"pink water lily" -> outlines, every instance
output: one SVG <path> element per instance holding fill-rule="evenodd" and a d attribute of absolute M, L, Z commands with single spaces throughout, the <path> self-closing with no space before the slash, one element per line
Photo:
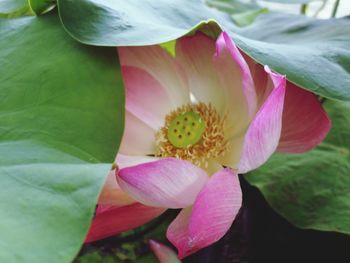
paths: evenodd
<path fill-rule="evenodd" d="M 181 212 L 170 225 L 167 232 L 167 237 L 178 249 L 178 257 L 182 258 L 220 239 L 229 229 L 241 206 L 242 195 L 237 174 L 248 172 L 260 166 L 277 150 L 292 153 L 300 153 L 311 149 L 324 139 L 330 127 L 330 122 L 316 96 L 287 82 L 284 76 L 272 72 L 267 66 L 263 67 L 241 53 L 227 34 L 223 32 L 216 41 L 200 32 L 194 35 L 177 39 L 175 56 L 171 55 L 158 45 L 138 47 L 124 47 L 118 48 L 119 55 L 126 92 L 126 114 L 124 135 L 116 163 L 119 167 L 116 172 L 118 185 L 127 195 L 150 209 L 182 208 Z M 106 203 L 124 199 L 112 197 Z"/>

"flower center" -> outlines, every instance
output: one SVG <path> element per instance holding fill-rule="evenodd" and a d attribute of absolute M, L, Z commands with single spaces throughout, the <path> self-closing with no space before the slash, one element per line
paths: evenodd
<path fill-rule="evenodd" d="M 174 146 L 180 148 L 187 148 L 188 146 L 196 144 L 202 137 L 205 130 L 205 124 L 200 115 L 195 112 L 191 111 L 182 113 L 176 117 L 171 121 L 167 132 L 167 136 L 170 143 Z"/>
<path fill-rule="evenodd" d="M 157 149 L 157 156 L 164 157 L 174 157 L 190 161 L 195 164 L 207 168 L 209 159 L 214 159 L 225 154 L 229 146 L 228 140 L 224 137 L 225 123 L 225 117 L 220 116 L 216 109 L 210 104 L 198 103 L 196 104 L 186 104 L 169 113 L 165 118 L 165 125 L 160 129 L 156 135 Z"/>

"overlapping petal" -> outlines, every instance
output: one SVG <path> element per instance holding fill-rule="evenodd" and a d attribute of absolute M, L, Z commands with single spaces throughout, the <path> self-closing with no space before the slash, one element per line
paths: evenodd
<path fill-rule="evenodd" d="M 245 173 L 256 168 L 264 163 L 273 153 L 276 149 L 280 138 L 282 123 L 282 117 L 286 85 L 286 80 L 284 76 L 271 72 L 269 68 L 265 67 L 266 72 L 268 73 L 275 87 L 257 113 L 249 127 L 245 137 L 244 143 L 239 166 L 239 173 Z"/>
<path fill-rule="evenodd" d="M 284 110 L 283 112 L 282 131 L 280 141 L 277 150 L 282 152 L 295 153 L 301 153 L 310 150 L 319 144 L 327 135 L 331 127 L 331 122 L 327 114 L 324 110 L 316 95 L 310 92 L 300 88 L 289 82 L 287 85 Z"/>
<path fill-rule="evenodd" d="M 214 64 L 222 86 L 225 92 L 225 100 L 221 101 L 227 106 L 229 127 L 228 132 L 230 135 L 234 136 L 241 132 L 245 129 L 257 110 L 257 99 L 253 79 L 248 65 L 240 52 L 229 36 L 223 31 L 216 42 L 216 52 L 214 56 Z"/>
<path fill-rule="evenodd" d="M 191 251 L 189 248 L 188 243 L 189 239 L 188 232 L 188 228 L 192 211 L 192 207 L 188 207 L 181 210 L 181 211 L 168 227 L 166 235 L 169 241 L 177 248 L 178 252 L 178 258 L 182 258 L 189 254 Z"/>
<path fill-rule="evenodd" d="M 244 136 L 249 124 L 257 109 L 257 96 L 254 83 L 250 69 L 243 56 L 229 36 L 224 31 L 217 40 L 216 43 L 216 51 L 214 59 L 215 68 L 219 77 L 221 85 L 224 89 L 225 93 L 223 102 L 226 106 L 227 113 L 226 118 L 226 127 L 225 134 L 230 143 L 230 151 L 226 154 L 217 160 L 222 164 L 233 168 L 237 168 L 239 163 L 244 140 Z"/>
<path fill-rule="evenodd" d="M 115 174 L 115 170 L 111 170 L 113 171 L 110 171 L 107 178 L 100 195 L 98 203 L 103 205 L 107 205 L 122 206 L 129 205 L 135 203 L 135 200 L 132 198 L 126 193 L 121 189 L 117 182 Z"/>
<path fill-rule="evenodd" d="M 96 215 L 91 225 L 85 241 L 87 243 L 91 242 L 111 236 L 116 235 L 122 232 L 135 228 L 148 222 L 163 213 L 166 209 L 145 206 L 139 203 L 135 203 L 127 206 L 117 207 L 119 206 L 106 206 L 100 205 L 96 211 Z"/>
<path fill-rule="evenodd" d="M 223 169 L 213 175 L 207 183 L 202 189 L 198 195 L 191 211 L 190 208 L 184 209 L 181 212 L 168 228 L 167 235 L 168 239 L 177 247 L 179 259 L 185 257 L 217 241 L 227 232 L 236 216 L 241 206 L 242 200 L 242 195 L 239 182 L 238 177 L 231 169 Z"/>
<path fill-rule="evenodd" d="M 324 110 L 316 95 L 308 91 L 303 89 L 288 81 L 287 80 L 285 99 L 283 111 L 281 136 L 277 151 L 292 153 L 301 153 L 310 150 L 320 143 L 325 138 L 331 127 L 331 122 L 327 114 Z M 245 59 L 250 67 L 253 77 L 258 97 L 258 104 L 261 107 L 273 89 L 273 84 L 271 80 L 267 75 L 262 66 L 246 55 L 244 55 Z"/>
<path fill-rule="evenodd" d="M 157 207 L 178 208 L 187 207 L 193 203 L 198 193 L 209 178 L 205 171 L 187 161 L 181 160 L 174 158 L 164 158 L 157 161 L 147 163 L 121 169 L 118 173 L 118 182 L 122 189 L 135 199 L 144 204 Z"/>

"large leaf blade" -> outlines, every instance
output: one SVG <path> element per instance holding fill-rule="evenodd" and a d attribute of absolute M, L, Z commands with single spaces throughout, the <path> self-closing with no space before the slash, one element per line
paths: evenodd
<path fill-rule="evenodd" d="M 141 2 L 136 0 L 125 1 L 119 0 L 114 1 L 100 0 L 58 0 L 60 15 L 66 29 L 77 40 L 87 44 L 101 46 L 110 46 L 147 45 L 165 42 L 180 37 L 202 23 L 214 19 L 220 24 L 223 29 L 229 32 L 240 48 L 250 56 L 261 63 L 266 64 L 279 73 L 286 74 L 288 79 L 298 85 L 325 97 L 343 100 L 350 100 L 350 52 L 348 48 L 350 41 L 350 18 L 323 20 L 319 20 L 302 16 L 275 14 L 260 15 L 253 25 L 243 28 L 239 28 L 234 25 L 230 16 L 207 6 L 200 1 L 188 1 L 184 0 L 164 1 L 145 0 Z M 180 5 L 187 8 L 178 8 Z"/>
<path fill-rule="evenodd" d="M 70 262 L 78 251 L 83 241 L 93 214 L 98 195 L 116 153 L 123 129 L 123 89 L 115 49 L 86 47 L 72 40 L 63 30 L 56 13 L 38 18 L 34 17 L 0 20 L 0 59 L 2 67 L 0 69 L 0 184 L 2 188 L 0 192 L 0 262 Z"/>

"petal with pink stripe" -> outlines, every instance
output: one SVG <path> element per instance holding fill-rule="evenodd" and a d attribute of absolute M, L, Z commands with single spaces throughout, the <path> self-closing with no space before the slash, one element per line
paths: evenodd
<path fill-rule="evenodd" d="M 146 72 L 148 76 L 147 79 L 150 80 L 140 87 L 136 87 L 136 89 L 143 90 L 145 95 L 150 90 L 157 89 L 157 94 L 167 95 L 159 99 L 169 99 L 170 108 L 174 109 L 177 107 L 189 102 L 190 98 L 187 80 L 181 67 L 174 58 L 158 45 L 154 45 L 150 46 L 124 47 L 118 47 L 119 58 L 122 68 L 122 70 L 130 68 L 136 68 L 140 71 Z M 135 87 L 126 85 L 127 90 L 135 88 Z M 144 108 L 144 112 L 150 112 L 151 109 Z M 142 96 L 142 93 L 137 92 L 138 96 Z M 134 75 L 131 75 L 131 81 L 133 81 Z M 151 86 L 155 83 L 157 83 L 155 87 Z M 159 111 L 161 111 L 162 107 L 158 107 Z M 163 91 L 159 91 L 158 88 L 163 89 Z M 168 112 L 161 112 L 164 115 Z M 137 83 L 142 85 L 142 81 Z M 143 116 L 136 116 L 141 118 Z"/>
<path fill-rule="evenodd" d="M 216 52 L 214 58 L 214 63 L 221 82 L 221 85 L 225 92 L 225 104 L 229 113 L 227 120 L 229 125 L 228 130 L 231 136 L 235 136 L 245 130 L 256 111 L 257 107 L 257 99 L 253 79 L 248 65 L 237 47 L 227 33 L 223 32 L 216 41 Z"/>
<path fill-rule="evenodd" d="M 131 66 L 123 66 L 122 71 L 125 88 L 126 104 L 126 109 L 142 121 L 155 130 L 157 130 L 163 126 L 165 116 L 172 110 L 171 101 L 167 92 L 157 80 L 145 70 Z"/>
<path fill-rule="evenodd" d="M 198 193 L 207 181 L 208 180 L 208 176 L 205 171 L 187 161 L 174 158 L 162 158 L 161 160 L 124 168 L 120 170 L 117 177 L 120 187 L 132 197 L 142 203 L 150 206 L 170 208 L 183 208 L 191 205 L 194 201 Z"/>
<path fill-rule="evenodd" d="M 197 196 L 191 212 L 190 208 L 184 209 L 181 212 L 168 228 L 167 235 L 168 239 L 178 248 L 178 257 L 183 258 L 203 248 L 212 244 L 217 241 L 227 232 L 235 218 L 241 206 L 242 200 L 242 194 L 238 177 L 232 170 L 226 168 L 221 170 L 213 175 Z"/>
<path fill-rule="evenodd" d="M 273 153 L 277 148 L 280 137 L 282 125 L 282 115 L 284 104 L 285 90 L 286 80 L 284 76 L 274 73 L 265 65 L 265 70 L 269 75 L 274 85 L 274 88 L 256 115 L 249 127 L 245 137 L 239 165 L 239 173 L 245 173 L 258 167 L 264 163 Z"/>

